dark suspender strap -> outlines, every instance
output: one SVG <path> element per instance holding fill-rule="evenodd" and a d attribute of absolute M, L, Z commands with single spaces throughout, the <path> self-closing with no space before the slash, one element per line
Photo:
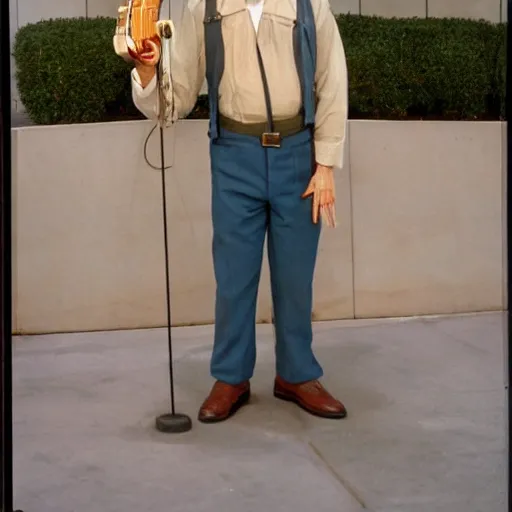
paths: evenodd
<path fill-rule="evenodd" d="M 224 68 L 224 52 L 221 23 L 222 16 L 217 12 L 217 0 L 205 0 L 205 15 L 204 19 L 205 31 L 205 40 L 206 76 L 209 88 L 209 102 L 211 113 L 210 135 L 215 139 L 218 135 L 218 91 Z"/>
<path fill-rule="evenodd" d="M 265 99 L 267 114 L 267 132 L 263 133 L 262 138 L 262 145 L 265 147 L 280 147 L 281 143 L 281 134 L 274 132 L 274 125 L 270 95 L 268 83 L 260 50 L 258 45 L 256 43 L 258 60 L 263 84 Z"/>
<path fill-rule="evenodd" d="M 296 0 L 297 16 L 297 20 L 293 32 L 293 41 L 295 60 L 301 84 L 302 94 L 303 109 L 306 125 L 314 126 L 316 98 L 315 87 L 316 55 L 317 46 L 315 20 L 311 0 Z"/>
<path fill-rule="evenodd" d="M 263 84 L 266 105 L 267 115 L 267 131 L 271 133 L 274 132 L 274 125 L 272 113 L 272 109 L 269 88 L 260 49 L 258 44 L 256 43 L 258 60 Z"/>
<path fill-rule="evenodd" d="M 205 3 L 205 17 L 204 22 L 206 23 L 210 23 L 216 21 L 220 21 L 221 17 L 217 10 L 217 1 L 215 0 L 206 0 Z"/>

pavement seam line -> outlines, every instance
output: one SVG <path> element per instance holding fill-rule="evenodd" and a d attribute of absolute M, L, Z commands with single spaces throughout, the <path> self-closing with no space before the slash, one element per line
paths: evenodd
<path fill-rule="evenodd" d="M 362 508 L 368 510 L 368 508 L 365 502 L 358 491 L 341 476 L 324 457 L 320 451 L 314 444 L 311 440 L 308 440 L 307 443 L 310 448 L 325 467 L 338 482 L 357 502 Z"/>

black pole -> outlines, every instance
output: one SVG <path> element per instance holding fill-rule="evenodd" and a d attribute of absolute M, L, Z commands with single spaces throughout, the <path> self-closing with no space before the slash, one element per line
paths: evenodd
<path fill-rule="evenodd" d="M 508 419 L 507 423 L 508 439 L 508 510 L 512 510 L 512 458 L 511 454 L 512 440 L 511 430 L 512 420 L 512 400 L 510 394 L 510 384 L 512 381 L 512 370 L 511 359 L 512 351 L 511 322 L 512 318 L 510 306 L 510 301 L 512 297 L 512 287 L 511 283 L 512 265 L 512 203 L 510 189 L 510 185 L 512 177 L 512 134 L 509 123 L 512 118 L 512 70 L 510 64 L 510 57 L 512 50 L 512 35 L 507 26 L 507 65 L 506 88 L 506 110 L 507 132 L 507 175 L 506 183 L 507 231 L 507 321 L 506 329 L 507 337 L 506 347 L 507 381 L 506 386 L 508 406 Z M 512 12 L 512 0 L 508 0 L 507 7 L 508 17 Z"/>
<path fill-rule="evenodd" d="M 166 281 L 167 316 L 168 349 L 169 353 L 169 375 L 171 406 L 171 415 L 176 416 L 175 406 L 174 381 L 173 362 L 172 339 L 172 330 L 170 284 L 169 255 L 167 216 L 167 208 L 165 170 L 165 162 L 164 157 L 165 153 L 164 146 L 164 137 L 163 128 L 161 125 L 160 130 L 160 138 L 161 168 L 161 176 L 163 217 L 164 239 L 165 259 Z"/>
<path fill-rule="evenodd" d="M 0 157 L 1 184 L 0 193 L 0 258 L 1 266 L 0 277 L 1 293 L 0 314 L 1 342 L 1 364 L 0 368 L 1 396 L 0 418 L 1 438 L 1 507 L 2 512 L 13 512 L 13 472 L 12 405 L 12 321 L 11 266 L 11 97 L 9 1 L 3 0 L 0 4 Z"/>
<path fill-rule="evenodd" d="M 169 380 L 170 386 L 171 412 L 160 415 L 156 418 L 156 426 L 159 431 L 170 433 L 180 433 L 189 431 L 192 427 L 192 422 L 190 417 L 185 414 L 177 414 L 175 408 L 174 380 L 173 363 L 172 338 L 170 274 L 169 265 L 169 248 L 167 214 L 167 207 L 166 184 L 165 174 L 166 170 L 165 161 L 164 130 L 162 121 L 160 119 L 160 155 L 161 169 L 162 207 L 164 238 L 166 282 L 167 316 L 168 352 L 169 350 Z M 159 34 L 161 38 L 162 44 L 168 44 L 172 36 L 172 32 L 169 26 L 166 24 L 159 28 Z M 157 75 L 158 83 L 161 84 L 162 80 L 160 67 L 158 65 L 157 70 Z"/>

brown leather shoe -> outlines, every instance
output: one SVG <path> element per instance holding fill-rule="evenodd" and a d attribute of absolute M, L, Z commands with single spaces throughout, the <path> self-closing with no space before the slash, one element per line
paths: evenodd
<path fill-rule="evenodd" d="M 347 412 L 344 405 L 329 394 L 319 381 L 315 380 L 297 384 L 289 384 L 279 377 L 276 377 L 274 387 L 274 397 L 295 403 L 303 409 L 311 414 L 325 418 L 339 419 L 347 417 Z"/>
<path fill-rule="evenodd" d="M 218 381 L 214 385 L 209 395 L 202 405 L 199 412 L 198 420 L 204 423 L 213 423 L 223 421 L 232 416 L 238 409 L 249 401 L 250 397 L 250 383 L 247 381 L 238 385 L 232 385 Z"/>

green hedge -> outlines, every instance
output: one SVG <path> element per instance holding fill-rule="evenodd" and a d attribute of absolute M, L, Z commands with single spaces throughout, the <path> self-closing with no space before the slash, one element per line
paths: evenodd
<path fill-rule="evenodd" d="M 418 117 L 424 118 L 469 119 L 498 118 L 504 98 L 496 80 L 504 72 L 505 62 L 497 57 L 506 44 L 502 26 L 482 22 L 454 19 L 389 19 L 343 16 L 337 21 L 345 44 L 350 78 L 350 104 L 353 117 L 391 118 Z"/>
<path fill-rule="evenodd" d="M 18 31 L 15 39 L 13 51 L 17 69 L 16 74 L 20 98 L 32 120 L 37 123 L 47 124 L 102 121 L 111 114 L 116 115 L 123 114 L 127 111 L 134 113 L 129 94 L 129 66 L 112 52 L 112 36 L 115 26 L 115 20 L 107 19 L 86 20 L 82 19 L 58 19 L 26 25 Z"/>
<path fill-rule="evenodd" d="M 337 17 L 346 52 L 349 71 L 350 118 L 391 119 L 501 119 L 505 114 L 506 25 L 480 21 L 453 19 L 389 19 L 352 15 L 342 15 Z M 132 104 L 129 72 L 131 67 L 115 54 L 111 43 L 116 21 L 109 18 L 79 19 L 50 20 L 24 26 L 17 32 L 14 49 L 20 98 L 32 120 L 40 124 L 91 122 L 119 119 L 142 118 Z M 190 117 L 208 117 L 207 104 L 202 96 Z"/>

